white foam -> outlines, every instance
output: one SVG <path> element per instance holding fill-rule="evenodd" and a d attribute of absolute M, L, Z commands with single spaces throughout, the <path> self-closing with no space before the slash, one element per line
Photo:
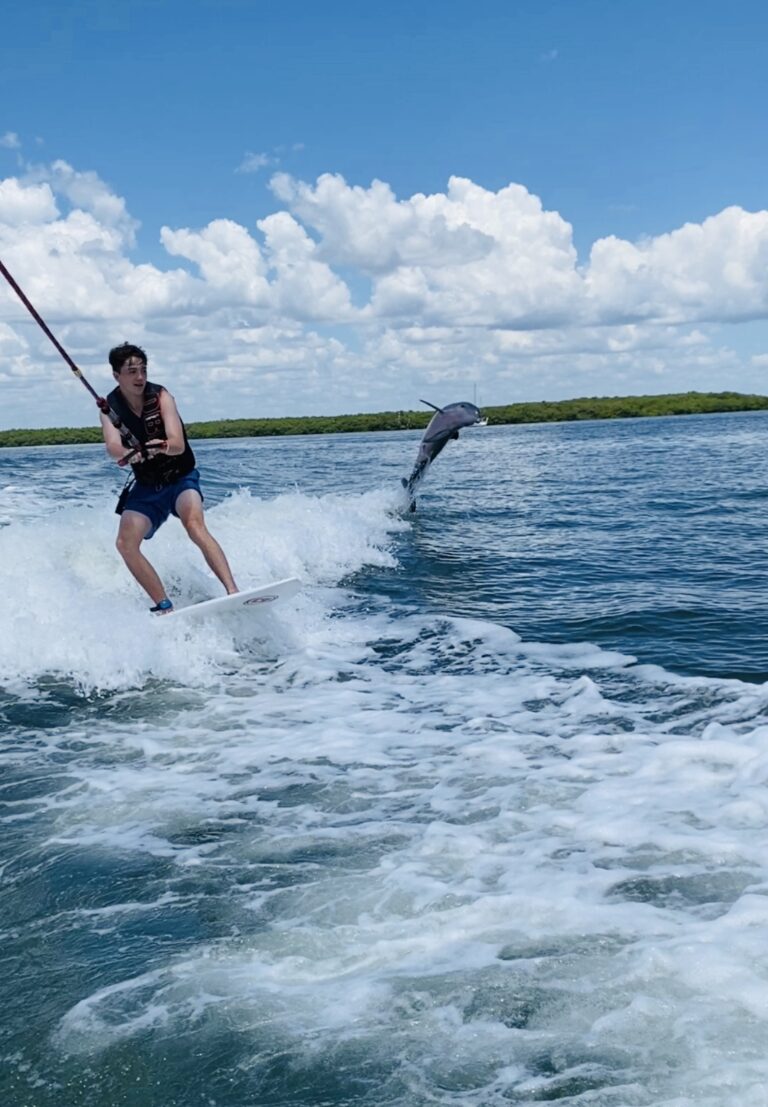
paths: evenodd
<path fill-rule="evenodd" d="M 58 1042 L 66 1050 L 101 1048 L 152 1027 L 179 1028 L 202 1012 L 253 1035 L 254 1051 L 289 1049 L 309 1067 L 316 1053 L 353 1039 L 381 1058 L 396 1045 L 424 1054 L 418 1077 L 433 1092 L 446 1081 L 466 1081 L 468 1103 L 503 1103 L 511 1094 L 553 1095 L 567 1079 L 620 1089 L 605 1103 L 719 1102 L 725 1066 L 745 1093 L 763 1073 L 762 1029 L 768 1016 L 763 975 L 768 819 L 760 802 L 768 755 L 767 723 L 699 726 L 696 688 L 666 674 L 659 685 L 616 656 L 585 648 L 590 676 L 576 673 L 578 652 L 570 651 L 566 668 L 542 669 L 542 651 L 481 623 L 373 615 L 320 626 L 304 650 L 253 677 L 249 696 L 215 696 L 205 707 L 154 727 L 151 743 L 116 722 L 100 738 L 98 763 L 81 762 L 81 790 L 60 801 L 56 838 L 86 848 L 162 852 L 180 867 L 228 865 L 251 875 L 230 905 L 239 917 L 237 937 L 83 999 L 61 1023 Z M 708 694 L 734 717 L 740 701 L 754 711 L 754 689 L 709 681 Z M 399 658 L 385 667 L 373 660 L 368 643 L 395 640 Z M 202 844 L 185 838 L 185 827 L 220 825 L 222 837 Z M 536 1057 L 563 1054 L 560 1072 L 538 1073 Z M 686 734 L 683 707 L 686 686 L 693 725 Z M 690 1072 L 697 1074 L 694 1099 L 688 1096 Z M 290 884 L 269 879 L 292 871 Z M 503 1015 L 521 1009 L 520 1025 Z"/>
<path fill-rule="evenodd" d="M 73 1055 L 155 1035 L 233 1027 L 253 1048 L 244 1070 L 284 1050 L 296 1070 L 348 1045 L 399 1084 L 402 1101 L 495 1105 L 555 1098 L 614 1106 L 764 1103 L 768 857 L 768 692 L 734 681 L 682 678 L 587 643 L 562 646 L 525 642 L 514 632 L 482 622 L 391 612 L 345 591 L 348 576 L 367 566 L 393 567 L 392 537 L 403 525 L 387 493 L 322 497 L 293 493 L 269 502 L 241 492 L 211 509 L 209 519 L 243 584 L 297 574 L 308 588 L 255 633 L 240 626 L 156 627 L 113 550 L 114 520 L 102 504 L 14 522 L 0 531 L 2 591 L 0 673 L 34 700 L 50 675 L 63 675 L 82 692 L 100 692 L 111 709 L 40 729 L 25 747 L 0 745 L 0 767 L 20 765 L 67 780 L 13 807 L 14 828 L 29 829 L 41 854 L 162 859 L 164 871 L 145 902 L 170 913 L 218 880 L 219 935 L 133 973 L 81 995 L 60 1021 L 55 1045 Z M 182 599 L 201 599 L 214 585 L 177 523 L 167 524 L 151 553 Z M 139 898 L 117 899 L 78 914 L 78 925 L 104 929 L 143 907 Z"/>
<path fill-rule="evenodd" d="M 396 497 L 382 491 L 356 496 L 309 497 L 294 493 L 264 502 L 241 490 L 207 512 L 210 526 L 228 553 L 235 575 L 243 588 L 287 576 L 298 576 L 307 587 L 304 597 L 281 604 L 281 614 L 245 623 L 236 619 L 192 627 L 163 626 L 161 635 L 146 616 L 149 602 L 123 566 L 114 548 L 116 521 L 107 502 L 74 507 L 0 530 L 0 680 L 7 683 L 53 675 L 66 677 L 84 692 L 140 686 L 152 677 L 197 686 L 212 679 L 220 670 L 238 665 L 243 638 L 258 642 L 294 615 L 294 628 L 299 635 L 323 616 L 334 599 L 311 586 L 332 586 L 366 565 L 386 566 L 395 564 L 388 547 L 391 534 L 406 524 L 388 510 Z M 176 520 L 170 520 L 147 545 L 147 552 L 173 597 L 184 604 L 219 594 L 221 589 Z"/>

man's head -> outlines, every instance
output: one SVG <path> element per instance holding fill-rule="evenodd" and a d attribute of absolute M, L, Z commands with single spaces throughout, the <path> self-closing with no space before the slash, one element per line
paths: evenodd
<path fill-rule="evenodd" d="M 140 362 L 146 372 L 147 360 L 146 352 L 141 348 L 126 342 L 111 349 L 109 353 L 109 362 L 112 368 L 114 376 L 118 378 L 124 367 L 128 363 L 127 369 L 136 369 Z"/>

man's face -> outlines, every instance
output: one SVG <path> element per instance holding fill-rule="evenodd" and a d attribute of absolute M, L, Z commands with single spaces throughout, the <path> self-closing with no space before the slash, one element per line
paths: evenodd
<path fill-rule="evenodd" d="M 140 358 L 133 355 L 124 362 L 119 372 L 115 374 L 120 389 L 127 396 L 142 396 L 146 384 L 147 372 L 146 363 Z"/>

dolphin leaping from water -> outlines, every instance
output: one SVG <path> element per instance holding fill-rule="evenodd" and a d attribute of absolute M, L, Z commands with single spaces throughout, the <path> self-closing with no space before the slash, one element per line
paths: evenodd
<path fill-rule="evenodd" d="M 402 478 L 402 484 L 408 494 L 410 511 L 416 511 L 415 492 L 424 477 L 429 466 L 451 439 L 458 439 L 460 429 L 477 425 L 486 425 L 487 421 L 475 404 L 467 402 L 453 403 L 441 408 L 425 400 L 420 401 L 434 409 L 436 413 L 429 422 L 419 447 L 416 463 L 408 479 Z"/>

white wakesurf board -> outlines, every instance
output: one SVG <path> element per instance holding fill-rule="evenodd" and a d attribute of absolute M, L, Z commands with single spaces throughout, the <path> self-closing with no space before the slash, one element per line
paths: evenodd
<path fill-rule="evenodd" d="M 296 578 L 287 578 L 230 595 L 225 595 L 179 608 L 175 608 L 166 615 L 161 615 L 157 621 L 162 622 L 168 618 L 196 618 L 206 616 L 217 616 L 226 612 L 262 610 L 280 599 L 295 595 L 301 589 L 301 582 Z"/>

